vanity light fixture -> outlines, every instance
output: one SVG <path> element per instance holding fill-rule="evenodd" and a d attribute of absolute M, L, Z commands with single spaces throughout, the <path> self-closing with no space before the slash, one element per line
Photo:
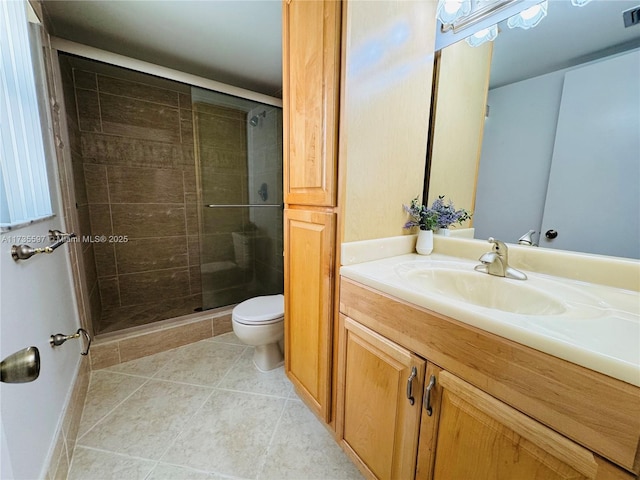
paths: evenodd
<path fill-rule="evenodd" d="M 451 31 L 456 35 L 466 29 L 476 26 L 480 28 L 492 23 L 500 24 L 505 20 L 510 29 L 516 28 L 529 29 L 538 25 L 547 15 L 549 1 L 531 0 L 438 0 L 437 13 L 437 19 L 441 24 L 439 33 L 446 34 Z M 496 26 L 481 29 L 481 30 L 466 39 L 467 43 L 472 46 L 476 46 L 488 41 L 494 41 L 499 31 Z M 583 6 L 593 0 L 553 0 L 569 2 L 575 6 Z M 478 25 L 483 21 L 485 25 Z M 513 16 L 513 13 L 522 10 Z"/>
<path fill-rule="evenodd" d="M 509 18 L 507 22 L 508 27 L 512 29 L 515 28 L 529 29 L 538 25 L 547 14 L 548 4 L 548 0 L 532 6 Z"/>
<path fill-rule="evenodd" d="M 437 18 L 444 24 L 452 24 L 463 17 L 467 15 L 471 12 L 471 0 L 439 0 L 437 8 Z"/>
<path fill-rule="evenodd" d="M 437 12 L 437 18 L 442 23 L 441 30 L 444 33 L 451 30 L 456 34 L 487 19 L 503 10 L 511 8 L 515 4 L 527 1 L 525 0 L 469 0 L 464 7 L 460 6 L 455 17 L 451 16 L 443 16 L 440 12 L 446 12 L 447 8 L 452 11 L 457 5 L 462 5 L 462 0 L 439 0 Z M 452 5 L 448 6 L 449 2 Z M 463 14 L 464 11 L 468 12 Z"/>
<path fill-rule="evenodd" d="M 476 47 L 485 43 L 489 41 L 493 41 L 497 37 L 498 33 L 498 29 L 497 25 L 493 25 L 493 26 L 483 29 L 468 37 L 464 40 L 468 43 L 467 44 L 473 47 Z"/>

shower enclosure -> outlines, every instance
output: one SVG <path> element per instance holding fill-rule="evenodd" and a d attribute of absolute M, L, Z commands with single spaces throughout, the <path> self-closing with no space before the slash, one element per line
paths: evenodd
<path fill-rule="evenodd" d="M 282 109 L 207 90 L 192 88 L 196 168 L 199 176 L 198 206 L 200 210 L 200 263 L 203 309 L 212 308 L 236 303 L 255 296 L 283 292 L 282 197 Z"/>
<path fill-rule="evenodd" d="M 282 243 L 282 112 L 278 107 L 199 88 L 68 54 L 59 54 L 71 155 L 84 275 L 83 282 L 90 305 L 86 308 L 96 335 L 234 304 L 253 296 L 283 292 Z"/>

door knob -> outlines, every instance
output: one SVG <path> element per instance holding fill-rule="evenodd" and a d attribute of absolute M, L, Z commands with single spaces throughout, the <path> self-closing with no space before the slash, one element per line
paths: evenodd
<path fill-rule="evenodd" d="M 32 346 L 14 353 L 0 362 L 0 381 L 6 383 L 21 383 L 32 382 L 38 378 L 40 370 L 40 358 L 39 351 L 37 347 Z"/>
<path fill-rule="evenodd" d="M 545 236 L 547 239 L 554 239 L 558 236 L 558 232 L 552 229 L 546 231 Z"/>

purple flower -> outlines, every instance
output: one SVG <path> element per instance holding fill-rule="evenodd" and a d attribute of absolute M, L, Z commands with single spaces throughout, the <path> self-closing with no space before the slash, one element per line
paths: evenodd
<path fill-rule="evenodd" d="M 433 203 L 430 209 L 435 212 L 437 216 L 437 228 L 446 228 L 455 223 L 461 224 L 465 221 L 471 218 L 472 214 L 464 209 L 456 210 L 452 201 L 450 199 L 446 204 L 444 201 L 444 195 L 438 197 Z"/>
<path fill-rule="evenodd" d="M 419 197 L 415 197 L 411 202 L 409 206 L 403 205 L 403 210 L 413 218 L 405 224 L 403 228 L 412 228 L 417 226 L 422 230 L 432 230 L 437 228 L 437 214 L 419 202 Z"/>
<path fill-rule="evenodd" d="M 432 230 L 438 228 L 446 228 L 455 223 L 461 224 L 465 221 L 471 218 L 472 214 L 463 209 L 456 210 L 452 201 L 444 202 L 444 196 L 440 196 L 433 203 L 429 209 L 419 201 L 418 195 L 411 202 L 409 206 L 403 205 L 404 211 L 412 218 L 402 227 L 406 229 L 418 226 L 422 230 Z"/>

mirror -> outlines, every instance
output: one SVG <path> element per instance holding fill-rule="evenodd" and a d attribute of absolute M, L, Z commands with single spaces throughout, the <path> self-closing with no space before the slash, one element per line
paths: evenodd
<path fill-rule="evenodd" d="M 508 29 L 504 22 L 499 23 L 500 33 L 495 41 L 473 49 L 461 41 L 438 52 L 431 138 L 424 197 L 430 204 L 439 194 L 451 198 L 457 207 L 474 211 L 475 238 L 485 240 L 489 235 L 514 244 L 530 230 L 535 230 L 534 241 L 544 247 L 640 259 L 640 154 L 640 91 L 637 72 L 640 67 L 640 24 L 625 29 L 622 12 L 638 5 L 635 1 L 593 1 L 582 7 L 573 7 L 569 0 L 559 0 L 549 3 L 548 16 L 538 26 L 530 30 Z"/>

